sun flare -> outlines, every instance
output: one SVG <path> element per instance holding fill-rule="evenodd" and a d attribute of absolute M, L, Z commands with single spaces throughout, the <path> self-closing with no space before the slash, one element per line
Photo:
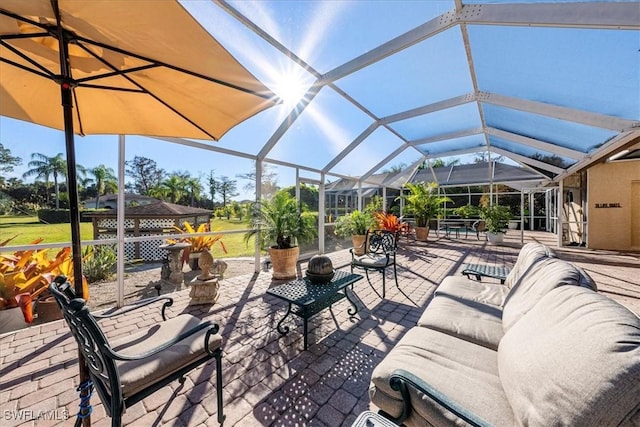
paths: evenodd
<path fill-rule="evenodd" d="M 306 81 L 301 74 L 290 71 L 288 71 L 277 76 L 274 82 L 273 89 L 275 93 L 282 101 L 285 106 L 290 107 L 296 106 L 304 96 L 310 84 Z"/>

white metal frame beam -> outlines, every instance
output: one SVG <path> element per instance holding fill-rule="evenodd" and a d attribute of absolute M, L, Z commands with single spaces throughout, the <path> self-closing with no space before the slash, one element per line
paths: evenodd
<path fill-rule="evenodd" d="M 492 146 L 490 150 L 495 153 L 506 156 L 515 160 L 519 162 L 527 164 L 557 174 L 561 174 L 566 171 L 562 168 L 537 160 L 518 154 L 505 150 Z"/>
<path fill-rule="evenodd" d="M 600 128 L 622 132 L 635 127 L 640 127 L 640 121 L 629 120 L 616 117 L 546 103 L 511 97 L 494 93 L 484 92 L 478 92 L 478 101 L 485 102 L 494 105 L 501 106 L 534 114 L 542 115 L 558 119 Z"/>
<path fill-rule="evenodd" d="M 593 2 L 567 3 L 550 3 L 522 4 L 499 4 L 465 5 L 459 15 L 460 19 L 466 24 L 555 27 L 570 28 L 605 29 L 610 29 L 614 30 L 627 29 L 635 30 L 640 29 L 640 9 L 636 3 Z"/>
<path fill-rule="evenodd" d="M 543 150 L 554 154 L 579 160 L 585 157 L 587 153 L 567 148 L 554 144 L 502 130 L 490 127 L 485 130 L 487 134 L 523 145 Z"/>
<path fill-rule="evenodd" d="M 483 128 L 475 128 L 473 129 L 467 129 L 434 136 L 433 137 L 423 138 L 411 141 L 408 143 L 412 146 L 419 146 L 446 140 L 460 138 L 479 134 L 483 133 Z"/>

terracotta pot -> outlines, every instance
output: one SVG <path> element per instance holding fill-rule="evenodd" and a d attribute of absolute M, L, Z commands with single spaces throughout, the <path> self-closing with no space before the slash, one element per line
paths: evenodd
<path fill-rule="evenodd" d="M 299 247 L 295 247 L 287 249 L 279 249 L 271 247 L 270 250 L 270 257 L 273 270 L 272 275 L 273 279 L 282 280 L 294 279 L 297 278 L 297 262 L 299 254 Z"/>
<path fill-rule="evenodd" d="M 415 228 L 416 240 L 423 241 L 428 241 L 429 227 L 418 227 L 416 226 Z"/>
<path fill-rule="evenodd" d="M 36 303 L 36 312 L 38 315 L 38 323 L 43 323 L 61 319 L 63 318 L 62 313 L 58 305 L 53 296 L 49 296 L 47 297 L 38 299 Z"/>
<path fill-rule="evenodd" d="M 365 251 L 366 248 L 364 244 L 366 237 L 366 235 L 352 235 L 352 242 L 354 250 L 354 254 L 357 255 L 362 255 L 366 252 Z"/>

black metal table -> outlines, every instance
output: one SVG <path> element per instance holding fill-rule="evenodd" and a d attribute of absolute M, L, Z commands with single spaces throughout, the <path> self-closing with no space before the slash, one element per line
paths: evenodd
<path fill-rule="evenodd" d="M 349 315 L 354 316 L 359 310 L 347 292 L 347 288 L 351 286 L 350 292 L 353 292 L 352 285 L 364 276 L 350 273 L 346 271 L 336 271 L 333 279 L 327 284 L 315 284 L 306 278 L 301 278 L 267 290 L 267 294 L 275 296 L 288 302 L 288 310 L 283 319 L 278 322 L 277 329 L 283 335 L 289 333 L 289 327 L 281 325 L 291 313 L 303 319 L 303 328 L 304 350 L 308 347 L 307 335 L 308 329 L 307 320 L 326 308 L 330 308 L 334 303 L 346 298 L 353 307 L 347 310 Z"/>

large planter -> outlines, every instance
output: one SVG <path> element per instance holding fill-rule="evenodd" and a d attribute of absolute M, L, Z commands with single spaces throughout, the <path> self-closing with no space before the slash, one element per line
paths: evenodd
<path fill-rule="evenodd" d="M 503 242 L 504 235 L 505 234 L 500 232 L 496 233 L 487 231 L 486 234 L 489 244 L 498 244 Z"/>
<path fill-rule="evenodd" d="M 14 331 L 25 328 L 29 325 L 25 321 L 22 311 L 18 306 L 13 308 L 6 309 L 4 310 L 0 310 L 0 334 Z"/>
<path fill-rule="evenodd" d="M 366 248 L 364 244 L 366 237 L 366 235 L 352 235 L 352 241 L 354 253 L 356 255 L 364 255 L 365 251 Z"/>
<path fill-rule="evenodd" d="M 44 323 L 62 319 L 63 317 L 61 310 L 53 296 L 48 296 L 44 298 L 39 298 L 36 303 L 36 310 L 38 323 Z"/>
<path fill-rule="evenodd" d="M 421 241 L 427 241 L 428 239 L 429 229 L 428 225 L 427 227 L 418 227 L 416 226 L 415 228 L 416 240 Z"/>
<path fill-rule="evenodd" d="M 279 249 L 271 247 L 270 250 L 270 258 L 273 270 L 272 275 L 273 279 L 282 280 L 297 279 L 297 262 L 299 254 L 299 247 L 295 247 L 287 249 Z"/>

